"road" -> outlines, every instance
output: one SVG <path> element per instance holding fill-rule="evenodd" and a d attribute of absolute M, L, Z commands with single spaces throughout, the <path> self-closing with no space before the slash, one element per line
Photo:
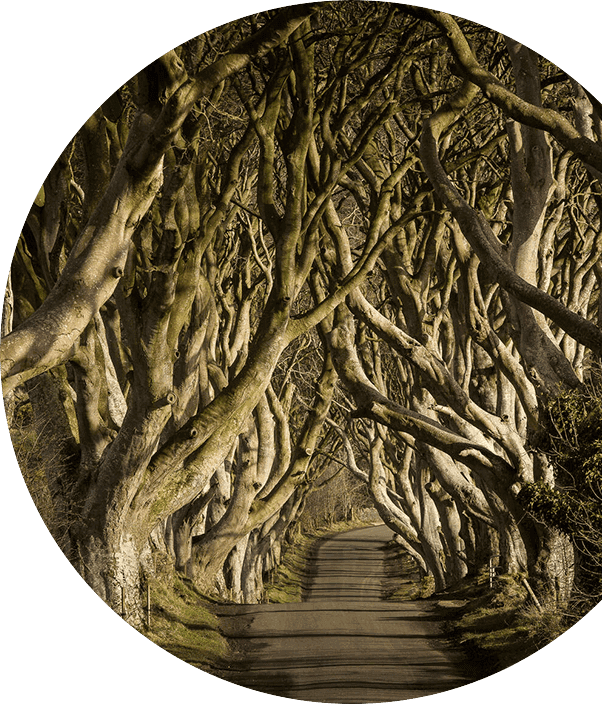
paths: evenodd
<path fill-rule="evenodd" d="M 223 605 L 219 611 L 226 634 L 237 639 L 245 653 L 227 676 L 231 681 L 256 690 L 296 699 L 347 704 L 402 700 L 438 693 L 467 683 L 460 670 L 460 655 L 447 646 L 441 635 L 441 622 L 431 605 L 418 602 L 391 603 L 381 600 L 381 587 L 384 577 L 383 547 L 392 537 L 392 532 L 383 525 L 342 533 L 324 542 L 317 551 L 311 584 L 302 604 Z"/>

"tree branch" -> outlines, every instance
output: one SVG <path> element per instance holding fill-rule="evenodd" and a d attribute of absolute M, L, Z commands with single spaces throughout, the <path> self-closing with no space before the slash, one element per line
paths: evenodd
<path fill-rule="evenodd" d="M 581 134 L 570 122 L 555 110 L 535 105 L 517 96 L 492 74 L 481 66 L 475 56 L 466 38 L 455 20 L 448 13 L 425 9 L 425 16 L 440 27 L 444 32 L 450 47 L 464 74 L 469 80 L 480 88 L 488 99 L 501 109 L 505 114 L 523 124 L 543 130 L 553 135 L 561 144 L 599 172 L 602 172 L 602 145 Z"/>
<path fill-rule="evenodd" d="M 452 213 L 460 225 L 463 233 L 482 263 L 486 266 L 490 277 L 497 282 L 515 298 L 546 315 L 576 340 L 598 354 L 602 356 L 602 330 L 566 307 L 559 301 L 540 289 L 521 278 L 504 259 L 500 244 L 483 215 L 468 204 L 453 184 L 439 160 L 438 141 L 443 129 L 453 122 L 475 95 L 474 86 L 466 82 L 448 104 L 425 121 L 421 138 L 420 156 L 427 175 L 437 194 Z"/>
<path fill-rule="evenodd" d="M 0 348 L 0 362 L 5 394 L 24 381 L 67 360 L 72 354 L 73 346 L 90 321 L 114 291 L 122 275 L 132 235 L 154 199 L 162 183 L 162 159 L 196 102 L 234 73 L 248 64 L 252 58 L 263 56 L 287 39 L 304 21 L 320 7 L 318 3 L 295 6 L 280 12 L 258 32 L 242 42 L 225 56 L 204 69 L 191 81 L 186 81 L 168 97 L 158 117 L 147 132 L 142 119 L 137 130 L 132 127 L 124 153 L 105 193 L 73 248 L 59 280 L 40 308 L 17 329 L 5 338 Z"/>

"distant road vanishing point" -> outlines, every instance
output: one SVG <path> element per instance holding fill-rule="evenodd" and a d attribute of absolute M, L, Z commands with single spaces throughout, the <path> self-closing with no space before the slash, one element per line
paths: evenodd
<path fill-rule="evenodd" d="M 345 532 L 323 542 L 317 551 L 312 582 L 304 602 L 291 604 L 232 605 L 219 606 L 219 613 L 228 636 L 244 640 L 244 656 L 227 675 L 228 680 L 255 690 L 301 700 L 346 704 L 403 700 L 442 692 L 469 683 L 460 668 L 461 656 L 446 644 L 442 635 L 441 622 L 431 605 L 418 602 L 388 602 L 381 599 L 384 568 L 383 547 L 393 534 L 383 525 Z"/>

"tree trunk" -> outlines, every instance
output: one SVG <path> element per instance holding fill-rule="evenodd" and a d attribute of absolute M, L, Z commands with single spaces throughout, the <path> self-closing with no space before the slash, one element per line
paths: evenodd
<path fill-rule="evenodd" d="M 241 574 L 241 580 L 242 602 L 248 604 L 254 604 L 260 602 L 263 591 L 263 581 L 262 577 L 263 569 L 263 564 L 262 555 L 258 553 L 257 547 L 258 543 L 258 530 L 254 530 L 248 537 L 246 549 Z"/>
<path fill-rule="evenodd" d="M 189 576 L 191 572 L 190 563 L 192 556 L 192 539 L 200 524 L 204 523 L 204 519 L 208 504 L 211 502 L 217 491 L 217 486 L 215 482 L 207 491 L 199 495 L 194 501 L 175 512 L 169 519 L 170 527 L 173 537 L 173 547 L 176 569 Z"/>
<path fill-rule="evenodd" d="M 452 584 L 463 578 L 468 573 L 466 551 L 464 541 L 461 535 L 461 521 L 459 513 L 453 500 L 447 493 L 434 483 L 429 483 L 426 487 L 436 506 L 446 544 L 445 559 L 445 572 L 447 584 Z"/>
<path fill-rule="evenodd" d="M 78 541 L 77 548 L 81 575 L 92 589 L 117 613 L 133 626 L 140 627 L 143 623 L 143 610 L 142 591 L 143 567 L 140 547 L 132 536 L 121 532 L 116 526 L 107 527 L 104 535 L 85 534 Z"/>

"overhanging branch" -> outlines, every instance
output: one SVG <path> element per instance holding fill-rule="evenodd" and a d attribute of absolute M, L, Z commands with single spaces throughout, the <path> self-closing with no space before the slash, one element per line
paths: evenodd
<path fill-rule="evenodd" d="M 487 268 L 489 275 L 516 299 L 541 312 L 577 341 L 602 356 L 602 331 L 599 327 L 572 311 L 552 296 L 521 278 L 503 258 L 500 244 L 484 216 L 468 204 L 453 184 L 439 160 L 438 143 L 442 131 L 454 121 L 475 95 L 474 86 L 466 82 L 449 103 L 425 121 L 420 141 L 420 157 L 428 177 L 437 194 L 452 213 L 460 225 L 463 233 L 480 260 Z"/>

